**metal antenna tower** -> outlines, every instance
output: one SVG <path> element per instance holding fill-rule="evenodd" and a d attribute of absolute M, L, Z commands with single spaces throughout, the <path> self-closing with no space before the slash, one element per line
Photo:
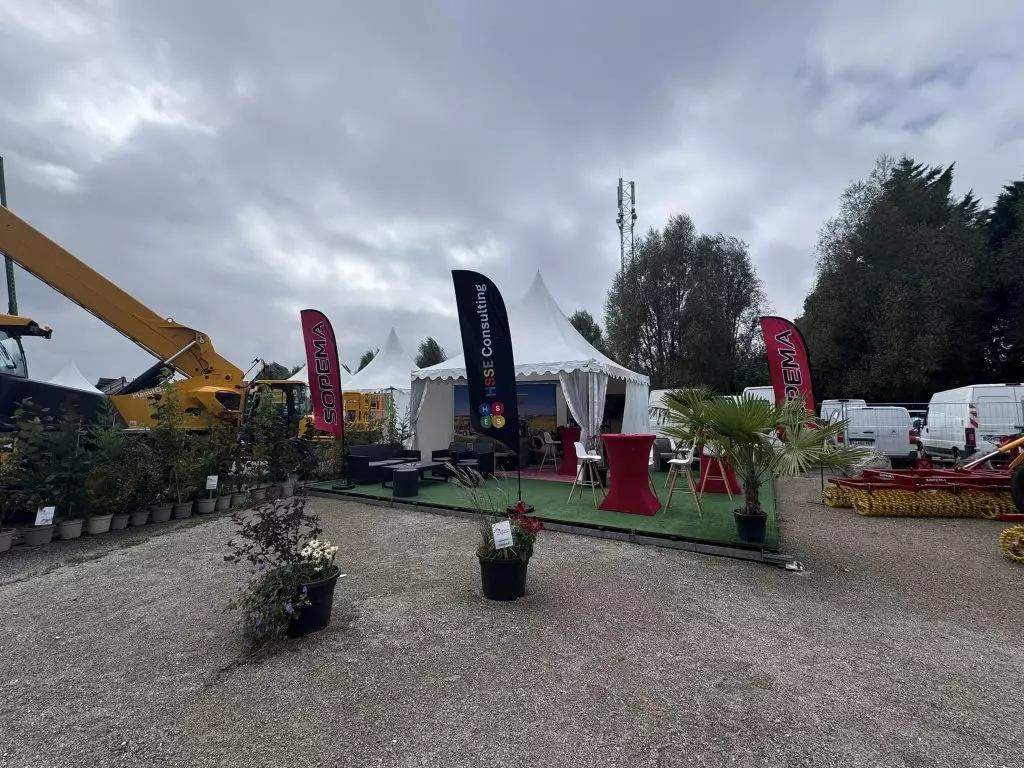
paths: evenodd
<path fill-rule="evenodd" d="M 624 270 L 627 262 L 632 260 L 635 246 L 634 226 L 637 218 L 635 206 L 635 185 L 633 181 L 626 182 L 620 177 L 618 181 L 617 195 L 618 207 L 618 215 L 616 220 L 620 233 L 620 269 Z"/>

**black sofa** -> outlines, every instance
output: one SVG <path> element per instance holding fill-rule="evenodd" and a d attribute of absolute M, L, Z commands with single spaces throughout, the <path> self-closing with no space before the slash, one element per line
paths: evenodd
<path fill-rule="evenodd" d="M 452 441 L 446 449 L 433 450 L 430 457 L 433 462 L 449 463 L 456 467 L 460 465 L 476 468 L 476 456 L 473 442 Z M 433 470 L 432 476 L 450 478 L 450 474 L 444 467 Z"/>
<path fill-rule="evenodd" d="M 406 449 L 399 443 L 352 445 L 349 450 L 348 462 L 348 478 L 350 482 L 360 485 L 379 484 L 389 478 L 391 469 L 402 464 L 420 461 L 420 451 Z"/>

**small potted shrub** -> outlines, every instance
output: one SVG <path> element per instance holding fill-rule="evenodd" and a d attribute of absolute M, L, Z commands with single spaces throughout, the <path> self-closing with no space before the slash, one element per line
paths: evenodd
<path fill-rule="evenodd" d="M 191 497 L 194 497 L 194 509 L 197 514 L 209 514 L 215 511 L 217 500 L 217 489 L 206 489 L 206 483 L 209 476 L 218 474 L 216 466 L 217 458 L 214 452 L 211 437 L 203 435 L 192 435 L 189 447 L 187 465 L 188 469 L 187 474 Z"/>
<path fill-rule="evenodd" d="M 126 504 L 126 510 L 129 516 L 128 525 L 135 527 L 147 524 L 163 484 L 164 473 L 158 463 L 152 439 L 149 434 L 130 435 L 127 444 L 128 449 L 126 457 L 126 474 L 131 482 L 131 492 Z M 112 522 L 112 529 L 119 530 L 120 519 L 116 514 Z M 168 507 L 165 520 L 169 519 L 170 511 Z"/>
<path fill-rule="evenodd" d="M 239 527 L 238 533 L 228 544 L 230 552 L 224 559 L 234 563 L 248 563 L 251 577 L 239 598 L 231 602 L 231 607 L 241 611 L 243 632 L 250 650 L 257 651 L 269 643 L 288 637 L 299 637 L 326 627 L 330 621 L 336 582 L 343 575 L 335 563 L 337 547 L 319 538 L 322 532 L 317 518 L 306 510 L 305 496 L 296 496 L 289 500 L 265 503 L 250 512 L 235 512 L 231 518 Z"/>
<path fill-rule="evenodd" d="M 482 594 L 488 599 L 499 601 L 511 601 L 525 596 L 528 565 L 533 553 L 537 535 L 543 528 L 541 521 L 529 513 L 531 507 L 521 500 L 508 507 L 510 513 L 502 514 L 498 512 L 503 506 L 492 498 L 490 487 L 481 475 L 474 470 L 446 464 L 448 470 L 471 503 L 474 509 L 482 515 L 480 526 L 481 538 L 477 553 L 480 568 Z M 511 546 L 497 547 L 493 525 L 508 520 L 512 536 Z"/>
<path fill-rule="evenodd" d="M 89 472 L 89 436 L 77 414 L 70 408 L 63 409 L 60 419 L 56 419 L 46 410 L 26 401 L 18 406 L 14 415 L 18 430 L 16 438 L 19 482 L 11 501 L 13 505 L 33 515 L 39 508 L 54 506 L 56 525 L 34 526 L 25 531 L 25 543 L 31 546 L 49 543 L 55 532 L 60 539 L 73 539 L 81 536 L 88 505 L 85 482 Z"/>
<path fill-rule="evenodd" d="M 294 483 L 288 484 L 289 475 L 296 461 L 289 439 L 287 422 L 282 417 L 274 399 L 275 391 L 261 386 L 258 391 L 258 400 L 254 409 L 252 420 L 255 459 L 259 460 L 262 471 L 261 481 L 268 486 L 268 498 L 275 499 L 289 497 L 294 490 Z"/>
<path fill-rule="evenodd" d="M 227 486 L 230 490 L 230 507 L 234 509 L 244 508 L 247 504 L 249 499 L 249 492 L 245 489 L 246 477 L 244 471 L 233 471 L 228 474 Z"/>
<path fill-rule="evenodd" d="M 120 429 L 112 420 L 108 425 L 92 429 L 92 457 L 91 468 L 86 481 L 86 488 L 90 498 L 89 516 L 86 523 L 86 532 L 94 536 L 112 530 L 121 530 L 127 526 L 139 487 L 138 462 L 134 454 L 137 440 Z"/>
<path fill-rule="evenodd" d="M 191 500 L 186 505 L 183 495 L 185 489 L 186 453 L 188 449 L 188 434 L 185 428 L 185 415 L 177 385 L 171 381 L 161 386 L 162 391 L 157 398 L 154 408 L 155 425 L 150 431 L 155 459 L 159 477 L 155 502 L 151 510 L 152 522 L 167 522 L 171 516 L 186 517 L 191 515 Z"/>
<path fill-rule="evenodd" d="M 15 528 L 6 525 L 15 508 L 13 501 L 15 497 L 18 481 L 18 457 L 15 445 L 12 441 L 8 443 L 0 442 L 0 553 L 9 550 L 12 545 Z"/>

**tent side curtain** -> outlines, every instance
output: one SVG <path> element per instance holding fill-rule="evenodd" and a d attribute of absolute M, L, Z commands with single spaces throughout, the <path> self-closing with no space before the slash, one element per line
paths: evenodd
<path fill-rule="evenodd" d="M 589 448 L 588 439 L 600 435 L 604 412 L 604 407 L 608 384 L 608 375 L 604 373 L 579 371 L 567 373 L 559 373 L 559 380 L 569 410 L 575 420 L 581 426 L 581 443 Z"/>
<path fill-rule="evenodd" d="M 418 422 L 425 398 L 428 383 L 428 379 L 412 379 L 411 392 L 409 407 L 409 428 L 413 436 L 413 441 L 412 446 L 414 449 L 419 447 L 418 443 L 419 439 Z"/>
<path fill-rule="evenodd" d="M 626 381 L 626 386 L 624 410 L 621 430 L 623 434 L 629 434 L 650 433 L 649 383 L 645 382 Z"/>

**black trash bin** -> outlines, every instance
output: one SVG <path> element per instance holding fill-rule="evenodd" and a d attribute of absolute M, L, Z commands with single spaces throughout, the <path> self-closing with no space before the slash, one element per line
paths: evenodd
<path fill-rule="evenodd" d="M 393 472 L 393 497 L 398 498 L 403 498 L 414 497 L 418 495 L 420 473 L 418 469 L 395 469 Z"/>

